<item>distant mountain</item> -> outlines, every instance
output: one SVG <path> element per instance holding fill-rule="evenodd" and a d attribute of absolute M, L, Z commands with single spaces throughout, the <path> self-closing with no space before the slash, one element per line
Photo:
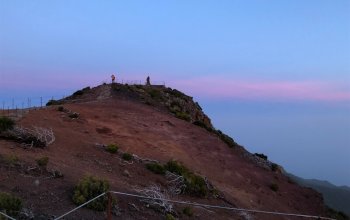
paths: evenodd
<path fill-rule="evenodd" d="M 343 212 L 347 215 L 350 216 L 350 187 L 346 186 L 337 186 L 327 181 L 325 181 L 314 179 L 304 179 L 300 177 L 298 177 L 292 174 L 287 174 L 288 176 L 300 185 L 303 186 L 312 188 L 322 194 L 324 198 L 325 202 L 329 207 L 339 211 Z"/>

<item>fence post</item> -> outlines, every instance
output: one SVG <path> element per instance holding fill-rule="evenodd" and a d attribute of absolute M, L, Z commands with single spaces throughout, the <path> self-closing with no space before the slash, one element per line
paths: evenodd
<path fill-rule="evenodd" d="M 111 214 L 112 210 L 112 196 L 110 192 L 107 193 L 108 200 L 107 215 L 107 220 L 112 220 L 112 212 Z"/>

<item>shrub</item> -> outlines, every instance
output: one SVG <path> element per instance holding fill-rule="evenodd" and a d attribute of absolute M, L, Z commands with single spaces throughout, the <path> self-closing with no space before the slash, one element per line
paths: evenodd
<path fill-rule="evenodd" d="M 38 166 L 43 168 L 47 168 L 46 167 L 49 161 L 49 158 L 45 156 L 46 157 L 42 157 L 36 160 Z"/>
<path fill-rule="evenodd" d="M 218 129 L 215 133 L 219 136 L 220 139 L 224 142 L 230 147 L 232 148 L 237 146 L 238 144 L 229 136 L 223 133 L 219 130 Z"/>
<path fill-rule="evenodd" d="M 193 122 L 194 126 L 195 125 L 203 128 L 210 132 L 214 131 L 213 130 L 213 129 L 207 126 L 203 121 L 197 121 L 199 120 Z"/>
<path fill-rule="evenodd" d="M 131 154 L 127 153 L 123 153 L 122 158 L 123 159 L 127 161 L 129 161 L 133 159 L 133 156 Z"/>
<path fill-rule="evenodd" d="M 80 205 L 84 203 L 109 190 L 109 183 L 105 180 L 101 180 L 91 176 L 87 176 L 82 179 L 75 188 L 73 194 L 72 200 L 76 205 Z M 85 207 L 98 211 L 103 211 L 106 209 L 107 205 L 108 198 L 105 195 L 101 197 L 86 205 L 88 206 Z"/>
<path fill-rule="evenodd" d="M 268 158 L 266 155 L 258 153 L 255 153 L 254 155 L 261 158 L 265 160 L 269 159 Z"/>
<path fill-rule="evenodd" d="M 22 202 L 20 198 L 14 196 L 7 193 L 1 192 L 0 193 L 0 211 L 5 213 L 10 216 L 16 217 L 19 213 L 22 208 Z M 2 219 L 1 217 L 0 215 L 0 219 Z"/>
<path fill-rule="evenodd" d="M 190 217 L 194 216 L 193 215 L 193 211 L 191 207 L 187 206 L 182 210 L 183 214 L 184 214 Z"/>
<path fill-rule="evenodd" d="M 164 175 L 166 170 L 161 164 L 157 163 L 148 163 L 147 165 L 146 163 L 146 168 L 156 174 L 159 174 Z"/>
<path fill-rule="evenodd" d="M 117 152 L 119 148 L 117 145 L 113 144 L 109 144 L 108 146 L 107 144 L 106 151 L 108 151 L 108 152 L 113 154 Z"/>
<path fill-rule="evenodd" d="M 13 129 L 13 128 L 15 124 L 14 120 L 11 119 L 11 118 L 3 116 L 1 116 L 0 119 L 0 132 L 9 130 Z"/>
<path fill-rule="evenodd" d="M 176 112 L 175 111 L 175 116 L 180 119 L 187 121 L 190 121 L 191 119 L 190 115 L 184 112 L 178 112 L 180 111 Z"/>
<path fill-rule="evenodd" d="M 148 93 L 153 99 L 157 99 L 161 98 L 161 92 L 159 90 L 155 89 L 150 89 L 149 91 L 148 89 Z"/>
<path fill-rule="evenodd" d="M 5 159 L 5 163 L 12 166 L 18 163 L 19 159 L 16 155 L 9 155 L 4 158 Z"/>
<path fill-rule="evenodd" d="M 166 213 L 166 220 L 176 220 L 176 218 L 172 215 L 168 213 L 167 215 Z"/>
<path fill-rule="evenodd" d="M 81 90 L 79 90 L 73 93 L 73 96 L 78 96 L 82 95 L 86 92 L 90 90 L 90 87 L 86 87 Z"/>
<path fill-rule="evenodd" d="M 63 112 L 64 111 L 64 107 L 63 106 L 59 106 L 57 109 L 58 111 Z"/>
<path fill-rule="evenodd" d="M 46 104 L 46 106 L 57 105 L 61 105 L 63 102 L 59 100 L 56 100 L 53 99 L 49 100 Z"/>
<path fill-rule="evenodd" d="M 165 169 L 171 172 L 184 177 L 185 181 L 186 188 L 185 189 L 185 193 L 190 194 L 188 195 L 193 195 L 201 197 L 205 197 L 208 193 L 208 189 L 207 189 L 205 181 L 202 177 L 195 174 L 191 172 L 188 168 L 174 160 L 170 160 L 165 166 Z"/>
<path fill-rule="evenodd" d="M 276 192 L 277 190 L 278 192 L 279 186 L 275 183 L 271 184 L 269 185 L 271 186 L 269 186 L 271 190 Z"/>
<path fill-rule="evenodd" d="M 77 119 L 79 117 L 79 113 L 73 112 L 74 113 L 70 113 L 69 116 L 71 119 Z"/>
<path fill-rule="evenodd" d="M 168 93 L 178 98 L 182 98 L 183 99 L 188 97 L 188 96 L 181 92 L 175 89 L 168 88 L 170 89 L 167 90 L 167 94 Z"/>
<path fill-rule="evenodd" d="M 277 171 L 279 166 L 277 165 L 279 164 L 273 163 L 271 165 L 271 170 L 275 172 L 276 171 Z"/>

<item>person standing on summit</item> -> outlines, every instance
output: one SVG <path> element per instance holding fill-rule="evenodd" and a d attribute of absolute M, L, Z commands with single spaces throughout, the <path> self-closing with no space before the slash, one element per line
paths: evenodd
<path fill-rule="evenodd" d="M 112 83 L 115 83 L 115 75 L 113 74 L 111 75 Z"/>

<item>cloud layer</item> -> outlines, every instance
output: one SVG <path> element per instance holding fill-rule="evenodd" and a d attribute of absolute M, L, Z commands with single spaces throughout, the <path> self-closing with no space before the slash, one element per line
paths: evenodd
<path fill-rule="evenodd" d="M 211 98 L 228 98 L 251 99 L 283 100 L 320 101 L 342 101 L 346 102 L 350 101 L 350 86 L 348 83 L 334 82 L 310 81 L 268 81 L 240 79 L 226 79 L 218 77 L 206 77 L 204 78 L 200 78 L 176 81 L 172 83 L 174 87 L 176 87 L 192 93 L 192 94 L 199 95 Z"/>

